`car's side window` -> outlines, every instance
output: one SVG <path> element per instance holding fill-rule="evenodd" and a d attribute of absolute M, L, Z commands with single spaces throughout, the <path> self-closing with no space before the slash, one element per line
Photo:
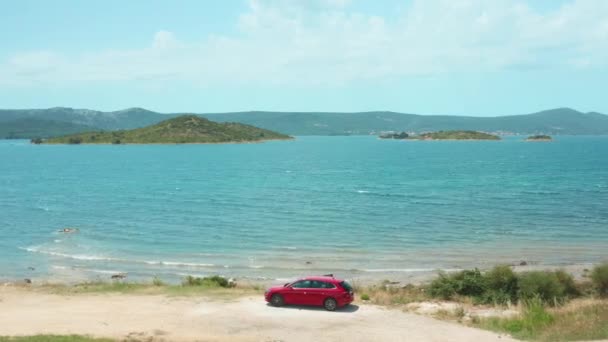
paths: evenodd
<path fill-rule="evenodd" d="M 314 280 L 312 281 L 311 282 L 311 288 L 323 288 L 323 283 L 319 281 Z"/>
<path fill-rule="evenodd" d="M 320 282 L 321 286 L 319 287 L 326 289 L 331 289 L 336 287 L 332 284 L 327 282 Z"/>
<path fill-rule="evenodd" d="M 302 280 L 297 282 L 292 285 L 293 288 L 310 288 L 310 281 L 308 280 Z"/>

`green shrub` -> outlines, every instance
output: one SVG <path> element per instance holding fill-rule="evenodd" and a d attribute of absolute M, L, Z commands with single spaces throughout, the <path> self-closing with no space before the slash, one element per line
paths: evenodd
<path fill-rule="evenodd" d="M 440 272 L 437 277 L 429 284 L 428 292 L 432 297 L 436 297 L 444 299 L 449 299 L 453 297 L 456 293 L 456 287 L 455 283 L 448 274 L 444 272 Z"/>
<path fill-rule="evenodd" d="M 476 297 L 481 296 L 485 293 L 486 289 L 485 279 L 479 270 L 476 268 L 473 270 L 466 270 L 453 274 L 449 275 L 443 272 L 439 274 L 438 278 L 432 281 L 429 288 L 429 293 L 434 297 L 439 297 L 445 299 L 450 299 L 455 295 L 459 295 Z"/>
<path fill-rule="evenodd" d="M 474 270 L 465 270 L 454 275 L 454 280 L 456 281 L 457 287 L 456 291 L 459 295 L 472 296 L 479 296 L 485 293 L 487 287 L 484 278 L 479 269 L 475 268 Z"/>
<path fill-rule="evenodd" d="M 452 274 L 440 272 L 438 277 L 431 282 L 428 288 L 429 296 L 445 299 L 451 299 L 457 295 L 471 297 L 477 303 L 502 304 L 516 303 L 520 300 L 527 301 L 537 297 L 545 303 L 555 305 L 568 299 L 581 295 L 581 291 L 571 275 L 563 270 L 551 271 L 535 271 L 519 274 L 515 274 L 509 265 L 500 265 L 483 274 L 476 268 L 472 270 L 465 270 Z M 608 289 L 608 266 L 606 266 L 606 280 L 604 289 Z"/>
<path fill-rule="evenodd" d="M 164 286 L 165 284 L 160 278 L 156 277 L 154 277 L 152 281 L 152 284 L 155 286 Z"/>
<path fill-rule="evenodd" d="M 591 274 L 591 278 L 594 286 L 600 296 L 604 297 L 608 297 L 608 263 L 604 263 L 594 267 Z"/>
<path fill-rule="evenodd" d="M 556 270 L 555 274 L 558 280 L 564 288 L 564 294 L 570 298 L 575 297 L 580 295 L 580 292 L 578 288 L 572 275 L 563 270 Z"/>
<path fill-rule="evenodd" d="M 227 288 L 232 286 L 230 282 L 225 278 L 220 276 L 214 275 L 216 276 L 206 277 L 201 278 L 199 277 L 187 276 L 182 283 L 183 286 L 193 286 L 214 287 L 220 287 Z"/>
<path fill-rule="evenodd" d="M 565 301 L 569 295 L 568 292 L 568 288 L 571 277 L 565 279 L 561 279 L 564 275 L 559 273 L 563 271 L 552 272 L 548 271 L 534 271 L 530 272 L 522 273 L 519 278 L 519 290 L 518 294 L 520 300 L 530 300 L 534 298 L 538 298 L 544 302 L 550 304 L 557 304 Z"/>
<path fill-rule="evenodd" d="M 362 300 L 366 301 L 370 300 L 370 298 L 368 294 L 362 294 L 361 297 Z"/>
<path fill-rule="evenodd" d="M 512 270 L 510 266 L 506 265 L 495 266 L 495 267 L 484 275 L 487 288 L 487 292 L 482 296 L 481 301 L 485 303 L 505 304 L 517 302 L 518 282 L 518 277 Z"/>

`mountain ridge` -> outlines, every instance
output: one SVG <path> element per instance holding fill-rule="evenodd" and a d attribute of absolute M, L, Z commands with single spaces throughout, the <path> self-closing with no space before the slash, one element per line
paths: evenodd
<path fill-rule="evenodd" d="M 443 130 L 472 130 L 490 132 L 501 134 L 600 135 L 608 135 L 608 115 L 595 112 L 584 113 L 567 107 L 562 107 L 526 114 L 487 117 L 440 115 L 426 115 L 385 111 L 345 112 L 305 112 L 249 111 L 218 113 L 200 113 L 195 115 L 219 122 L 237 122 L 291 135 L 358 135 L 377 134 L 383 131 L 425 132 Z M 81 131 L 94 130 L 112 131 L 139 128 L 155 124 L 161 121 L 189 113 L 160 113 L 137 107 L 107 112 L 67 107 L 55 107 L 46 109 L 0 109 L 0 138 L 15 138 L 52 137 Z"/>

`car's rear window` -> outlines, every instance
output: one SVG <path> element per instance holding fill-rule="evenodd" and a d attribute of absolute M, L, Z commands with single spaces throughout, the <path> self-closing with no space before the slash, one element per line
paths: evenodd
<path fill-rule="evenodd" d="M 353 288 L 348 282 L 344 281 L 343 280 L 340 284 L 346 291 L 353 292 Z"/>

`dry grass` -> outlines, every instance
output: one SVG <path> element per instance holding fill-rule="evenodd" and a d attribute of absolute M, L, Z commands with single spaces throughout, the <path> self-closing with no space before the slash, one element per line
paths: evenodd
<path fill-rule="evenodd" d="M 370 298 L 367 300 L 371 303 L 379 305 L 405 305 L 414 302 L 418 302 L 430 300 L 430 298 L 423 287 L 419 287 L 411 285 L 402 286 L 400 287 L 385 282 L 381 284 L 365 287 L 359 287 L 355 290 L 363 297 Z"/>
<path fill-rule="evenodd" d="M 524 308 L 520 317 L 506 318 L 490 318 L 474 320 L 473 325 L 482 328 L 495 331 L 510 333 L 513 337 L 525 340 L 544 341 L 574 341 L 608 339 L 608 301 L 596 299 L 582 299 L 572 301 L 564 306 L 546 309 L 541 305 L 536 305 L 531 308 Z"/>
<path fill-rule="evenodd" d="M 587 300 L 574 301 L 564 307 L 551 310 L 549 311 L 554 317 L 554 321 L 552 325 L 538 336 L 538 340 L 545 341 L 566 341 L 608 339 L 608 300 L 601 300 L 585 299 Z"/>
<path fill-rule="evenodd" d="M 115 282 L 87 282 L 75 285 L 55 284 L 43 284 L 35 286 L 21 286 L 20 288 L 32 291 L 63 295 L 96 294 L 113 294 L 154 295 L 181 296 L 200 296 L 223 299 L 236 298 L 249 295 L 259 295 L 263 293 L 263 289 L 259 286 L 250 284 L 240 284 L 234 287 L 228 288 L 217 286 L 168 285 L 153 281 L 152 283 Z"/>

